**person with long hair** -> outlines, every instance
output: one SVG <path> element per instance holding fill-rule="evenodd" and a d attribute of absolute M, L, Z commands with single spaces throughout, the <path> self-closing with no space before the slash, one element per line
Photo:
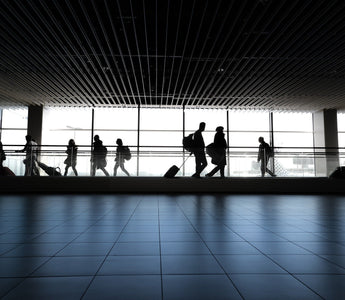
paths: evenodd
<path fill-rule="evenodd" d="M 66 164 L 64 176 L 67 176 L 69 167 L 70 168 L 71 166 L 74 173 L 76 177 L 77 175 L 78 177 L 78 173 L 76 169 L 77 159 L 77 154 L 78 148 L 75 143 L 74 139 L 70 139 L 67 146 L 67 150 L 64 152 L 67 154 L 67 158 L 65 159 L 64 164 Z"/>

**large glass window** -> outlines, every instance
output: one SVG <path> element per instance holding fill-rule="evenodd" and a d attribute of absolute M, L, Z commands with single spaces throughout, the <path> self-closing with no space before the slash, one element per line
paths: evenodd
<path fill-rule="evenodd" d="M 264 137 L 265 141 L 269 143 L 269 112 L 251 111 L 229 111 L 229 131 L 230 139 L 229 137 L 230 155 L 229 161 L 230 175 L 233 176 L 259 176 L 260 172 L 260 167 L 257 161 L 257 157 L 258 139 L 260 136 Z"/>
<path fill-rule="evenodd" d="M 21 153 L 14 153 L 15 150 L 22 149 L 26 143 L 25 138 L 27 134 L 28 110 L 25 106 L 25 108 L 6 108 L 2 109 L 1 130 L 1 135 L 0 139 L 4 146 L 4 149 L 7 155 L 6 161 L 4 161 L 4 165 L 8 167 L 12 170 L 18 175 L 24 175 L 24 170 L 23 157 Z"/>
<path fill-rule="evenodd" d="M 92 110 L 88 108 L 62 108 L 46 107 L 43 111 L 42 140 L 42 150 L 41 161 L 49 166 L 58 167 L 63 171 L 65 167 L 64 161 L 66 158 L 66 147 L 70 139 L 74 139 L 78 149 L 77 168 L 79 175 L 86 176 L 90 174 L 90 157 L 89 155 L 91 139 L 92 114 Z"/>
<path fill-rule="evenodd" d="M 274 137 L 274 143 L 276 155 L 275 158 L 275 166 L 278 176 L 314 176 L 314 165 L 313 142 L 313 132 L 312 113 L 305 113 L 281 112 L 279 113 L 274 113 L 273 121 Z"/>
<path fill-rule="evenodd" d="M 133 157 L 125 163 L 125 167 L 130 174 L 135 175 L 137 174 L 137 161 L 136 156 L 138 133 L 137 129 L 138 127 L 138 108 L 96 108 L 94 111 L 94 135 L 98 134 L 108 150 L 107 161 L 107 166 L 106 168 L 111 175 L 113 174 L 113 169 L 115 164 L 116 148 L 116 140 L 121 139 L 124 145 L 129 146 Z M 116 172 L 118 176 L 124 175 L 120 169 Z M 103 174 L 101 171 L 99 174 Z"/>
<path fill-rule="evenodd" d="M 161 177 L 172 164 L 180 164 L 182 160 L 181 152 L 182 153 L 183 110 L 181 109 L 163 108 L 141 108 L 140 113 L 140 162 L 139 175 L 144 176 L 157 175 Z"/>
<path fill-rule="evenodd" d="M 1 134 L 1 140 L 4 145 L 7 145 L 6 149 L 17 149 L 19 148 L 11 145 L 20 145 L 25 144 L 25 137 L 27 133 L 27 128 L 28 108 L 6 108 L 2 110 L 2 120 L 1 125 L 2 123 Z"/>
<path fill-rule="evenodd" d="M 203 134 L 204 141 L 206 146 L 213 142 L 216 131 L 215 131 L 218 126 L 223 126 L 225 133 L 227 129 L 227 117 L 226 110 L 222 109 L 198 109 L 186 108 L 185 111 L 185 134 L 186 136 L 198 130 L 200 122 L 205 122 L 206 124 L 205 130 Z M 189 176 L 195 173 L 195 162 L 194 157 L 187 160 L 185 166 L 185 175 Z M 204 171 L 210 170 L 216 166 L 211 164 L 211 160 L 208 156 L 207 159 L 209 164 Z M 180 143 L 182 142 L 180 139 Z"/>
<path fill-rule="evenodd" d="M 340 165 L 345 165 L 345 151 L 342 150 L 345 148 L 345 113 L 338 113 L 337 116 L 338 134 L 338 145 L 340 149 Z"/>

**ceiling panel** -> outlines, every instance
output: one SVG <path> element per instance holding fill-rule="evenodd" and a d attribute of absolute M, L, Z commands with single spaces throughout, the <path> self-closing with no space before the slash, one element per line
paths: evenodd
<path fill-rule="evenodd" d="M 0 0 L 0 106 L 36 104 L 54 106 L 130 106 L 134 105 L 151 106 L 224 107 L 250 109 L 314 111 L 325 108 L 335 108 L 341 110 L 345 109 L 345 1 L 284 0 L 221 0 L 217 1 L 191 0 L 73 0 Z"/>

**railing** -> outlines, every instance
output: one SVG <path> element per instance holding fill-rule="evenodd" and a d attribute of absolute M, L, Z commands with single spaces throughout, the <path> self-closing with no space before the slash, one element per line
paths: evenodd
<path fill-rule="evenodd" d="M 130 146 L 132 158 L 125 162 L 125 167 L 131 176 L 163 176 L 166 171 L 173 165 L 181 166 L 184 160 L 186 161 L 177 176 L 191 176 L 195 171 L 195 161 L 193 156 L 189 157 L 189 152 L 183 151 L 182 147 L 164 146 Z M 319 161 L 331 158 L 335 160 L 340 166 L 345 164 L 345 150 L 340 148 L 290 147 L 275 147 L 275 156 L 269 160 L 268 168 L 274 171 L 279 177 L 303 177 L 328 176 L 327 172 L 316 174 L 315 165 Z M 260 165 L 257 161 L 257 147 L 230 147 L 227 152 L 227 165 L 225 169 L 225 176 L 236 177 L 257 177 L 261 175 L 260 169 Z M 64 174 L 65 168 L 64 160 L 66 159 L 66 146 L 56 145 L 40 145 L 38 160 L 48 166 L 60 169 L 61 173 Z M 6 154 L 6 159 L 2 164 L 9 168 L 18 176 L 23 176 L 25 171 L 25 166 L 23 162 L 27 154 L 21 152 L 16 152 L 16 149 L 23 149 L 22 145 L 4 145 L 4 150 Z M 90 176 L 91 164 L 91 146 L 78 146 L 78 155 L 76 168 L 79 176 Z M 108 149 L 106 170 L 112 177 L 115 164 L 116 147 L 112 146 L 107 146 Z M 208 165 L 204 171 L 209 172 L 214 166 L 211 162 L 210 157 L 207 157 Z M 48 176 L 47 172 L 40 168 L 40 176 Z M 119 168 L 116 176 L 125 176 Z M 97 170 L 96 176 L 104 176 L 101 170 Z M 67 176 L 74 176 L 72 169 L 70 168 Z"/>

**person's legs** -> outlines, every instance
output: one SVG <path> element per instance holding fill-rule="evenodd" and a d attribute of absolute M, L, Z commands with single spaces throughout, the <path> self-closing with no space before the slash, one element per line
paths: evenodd
<path fill-rule="evenodd" d="M 124 162 L 121 162 L 120 165 L 121 170 L 128 176 L 130 176 L 129 172 L 125 169 L 124 164 Z"/>
<path fill-rule="evenodd" d="M 267 168 L 267 165 L 269 160 L 267 158 L 265 171 L 270 175 L 273 177 L 277 176 L 272 172 L 272 171 Z"/>
<path fill-rule="evenodd" d="M 205 175 L 208 177 L 211 177 L 217 172 L 221 169 L 219 165 L 217 165 L 212 171 Z"/>
<path fill-rule="evenodd" d="M 264 177 L 265 175 L 266 168 L 266 164 L 265 164 L 264 160 L 261 160 L 261 164 L 260 168 L 261 172 L 261 177 Z"/>
<path fill-rule="evenodd" d="M 91 176 L 95 176 L 96 172 L 96 161 L 93 161 L 92 163 Z"/>
<path fill-rule="evenodd" d="M 75 176 L 78 176 L 78 173 L 75 166 L 76 165 L 72 166 L 72 170 L 74 171 Z"/>
<path fill-rule="evenodd" d="M 119 164 L 117 160 L 116 163 L 114 167 L 114 176 L 118 175 L 117 174 L 117 170 L 119 166 Z"/>
<path fill-rule="evenodd" d="M 201 161 L 200 158 L 200 153 L 198 152 L 194 152 L 195 158 L 195 173 L 191 176 L 194 177 L 200 177 L 200 173 L 198 171 L 200 168 Z"/>
<path fill-rule="evenodd" d="M 220 175 L 221 177 L 225 177 L 224 172 L 225 169 L 225 165 L 221 165 L 220 168 Z"/>
<path fill-rule="evenodd" d="M 101 168 L 100 168 L 106 176 L 110 176 L 106 169 L 103 167 Z"/>
<path fill-rule="evenodd" d="M 67 176 L 69 167 L 67 164 L 65 168 L 64 176 Z"/>

